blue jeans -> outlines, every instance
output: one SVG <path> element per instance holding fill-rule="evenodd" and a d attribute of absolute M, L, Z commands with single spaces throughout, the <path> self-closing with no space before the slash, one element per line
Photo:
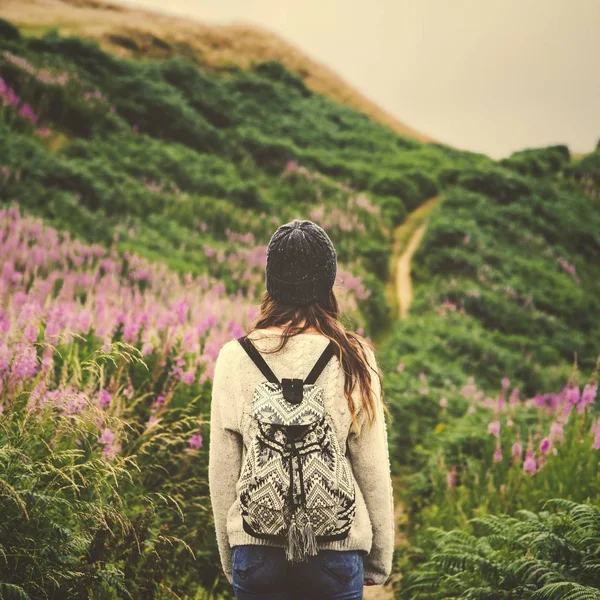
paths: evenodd
<path fill-rule="evenodd" d="M 305 562 L 288 562 L 285 557 L 285 550 L 279 547 L 253 544 L 244 544 L 232 546 L 232 579 L 235 595 L 238 600 L 317 600 L 363 600 L 363 552 L 359 550 L 343 551 L 320 549 L 318 554 L 309 556 Z"/>

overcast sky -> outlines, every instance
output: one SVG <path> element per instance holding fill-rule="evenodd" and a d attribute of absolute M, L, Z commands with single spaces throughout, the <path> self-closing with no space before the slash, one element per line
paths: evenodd
<path fill-rule="evenodd" d="M 206 22 L 233 22 L 256 23 L 281 35 L 309 55 L 331 67 L 355 87 L 406 124 L 452 146 L 487 153 L 497 159 L 519 149 L 566 142 L 572 151 L 591 151 L 600 137 L 600 0 L 184 0 L 128 0 L 133 4 L 193 17 Z"/>

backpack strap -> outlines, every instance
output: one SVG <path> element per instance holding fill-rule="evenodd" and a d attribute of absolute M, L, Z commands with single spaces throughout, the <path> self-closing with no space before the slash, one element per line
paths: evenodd
<path fill-rule="evenodd" d="M 251 342 L 246 335 L 236 338 L 252 360 L 261 371 L 268 381 L 281 385 L 281 383 L 275 375 L 261 354 Z M 304 384 L 314 384 L 330 359 L 334 354 L 334 342 L 330 340 L 329 344 L 325 348 L 308 375 L 304 380 Z"/>
<path fill-rule="evenodd" d="M 281 385 L 279 381 L 265 360 L 245 334 L 237 339 L 252 360 L 261 371 L 268 381 Z"/>
<path fill-rule="evenodd" d="M 334 342 L 330 340 L 329 344 L 328 344 L 317 361 L 308 375 L 304 380 L 304 384 L 314 384 L 326 365 L 334 354 Z"/>

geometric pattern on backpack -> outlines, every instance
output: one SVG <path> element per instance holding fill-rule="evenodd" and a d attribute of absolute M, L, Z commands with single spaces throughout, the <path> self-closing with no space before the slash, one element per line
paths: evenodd
<path fill-rule="evenodd" d="M 278 380 L 262 356 L 246 336 L 237 339 L 267 379 L 256 386 L 253 393 L 251 416 L 255 424 L 253 436 L 249 444 L 237 487 L 244 530 L 254 537 L 272 539 L 285 542 L 287 561 L 302 561 L 318 552 L 317 542 L 344 539 L 348 535 L 356 514 L 355 485 L 349 462 L 341 449 L 333 427 L 325 410 L 322 387 L 314 383 L 334 352 L 333 341 L 327 346 L 306 379 Z"/>

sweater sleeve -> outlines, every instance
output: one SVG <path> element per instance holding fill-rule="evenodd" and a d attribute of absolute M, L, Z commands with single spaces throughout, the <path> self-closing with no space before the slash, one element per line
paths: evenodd
<path fill-rule="evenodd" d="M 357 417 L 359 425 L 359 436 L 353 430 L 348 437 L 348 449 L 355 478 L 364 498 L 371 519 L 373 534 L 372 548 L 364 561 L 364 577 L 373 579 L 376 584 L 384 584 L 391 574 L 394 549 L 395 528 L 393 494 L 387 435 L 387 430 L 379 380 L 375 373 L 371 372 L 371 385 L 376 403 L 376 420 L 371 428 L 367 422 L 367 415 L 362 404 Z M 378 371 L 375 355 L 368 346 L 366 351 L 371 367 Z"/>
<path fill-rule="evenodd" d="M 233 411 L 223 409 L 224 405 L 231 407 L 232 401 L 239 396 L 239 381 L 230 342 L 222 347 L 216 361 L 212 389 L 210 424 L 208 480 L 217 541 L 222 567 L 227 580 L 232 584 L 231 548 L 229 543 L 227 527 L 227 514 L 236 498 L 236 484 L 238 480 L 242 463 L 243 443 L 242 437 L 232 419 Z"/>

